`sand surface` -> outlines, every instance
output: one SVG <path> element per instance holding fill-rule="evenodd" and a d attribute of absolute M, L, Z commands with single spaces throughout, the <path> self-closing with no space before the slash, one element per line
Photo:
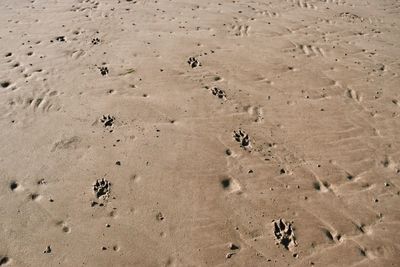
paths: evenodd
<path fill-rule="evenodd" d="M 0 266 L 400 266 L 400 2 L 393 0 L 277 0 L 209 1 L 119 0 L 1 0 L 0 9 Z"/>

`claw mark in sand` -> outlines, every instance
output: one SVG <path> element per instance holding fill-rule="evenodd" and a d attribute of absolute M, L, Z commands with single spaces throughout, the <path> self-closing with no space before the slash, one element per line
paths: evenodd
<path fill-rule="evenodd" d="M 80 141 L 81 141 L 79 137 L 75 136 L 74 137 L 68 138 L 63 139 L 59 141 L 54 144 L 52 150 L 51 148 L 51 152 L 54 152 L 55 150 L 62 149 L 67 149 L 71 148 L 76 149 Z"/>
<path fill-rule="evenodd" d="M 241 36 L 239 37 L 247 36 L 249 35 L 250 27 L 249 25 L 244 25 L 238 24 L 238 22 L 236 22 L 236 23 L 231 25 L 232 34 L 234 34 L 236 36 Z"/>
<path fill-rule="evenodd" d="M 299 45 L 300 49 L 302 50 L 304 54 L 310 57 L 313 56 L 325 56 L 325 52 L 322 48 L 316 47 L 312 45 Z"/>
<path fill-rule="evenodd" d="M 221 99 L 225 100 L 226 98 L 226 94 L 224 90 L 223 92 L 223 90 L 216 87 L 214 87 L 211 89 L 211 93 L 215 96 L 216 96 Z"/>
<path fill-rule="evenodd" d="M 54 96 L 58 94 L 57 93 L 56 91 L 50 91 L 52 92 L 46 91 L 48 92 L 40 92 L 39 94 L 27 97 L 24 97 L 18 96 L 9 100 L 8 104 L 11 109 L 15 109 L 13 108 L 20 109 L 29 110 L 35 112 L 37 111 L 48 112 L 52 110 L 56 110 L 57 111 L 61 109 L 61 107 L 53 102 L 54 98 Z"/>
<path fill-rule="evenodd" d="M 105 200 L 109 197 L 111 189 L 111 183 L 107 180 L 104 178 L 100 179 L 99 179 L 94 183 L 93 188 L 94 191 L 97 198 Z"/>
<path fill-rule="evenodd" d="M 301 8 L 312 9 L 316 10 L 317 8 L 317 6 L 313 5 L 313 4 L 303 0 L 291 0 L 292 3 L 297 5 L 297 6 Z M 290 0 L 287 0 L 287 2 L 290 2 Z"/>
<path fill-rule="evenodd" d="M 274 234 L 278 243 L 284 246 L 287 250 L 291 250 L 292 247 L 297 245 L 296 240 L 294 235 L 294 231 L 291 223 L 287 222 L 284 221 L 286 220 L 280 219 L 274 221 Z"/>
<path fill-rule="evenodd" d="M 347 89 L 346 94 L 348 97 L 359 103 L 360 102 L 362 101 L 362 97 L 359 93 L 352 89 Z"/>
<path fill-rule="evenodd" d="M 240 146 L 246 150 L 250 150 L 251 148 L 251 142 L 249 137 L 247 133 L 246 135 L 246 132 L 240 129 L 236 132 L 235 130 L 233 136 L 235 140 L 239 143 L 240 143 Z"/>

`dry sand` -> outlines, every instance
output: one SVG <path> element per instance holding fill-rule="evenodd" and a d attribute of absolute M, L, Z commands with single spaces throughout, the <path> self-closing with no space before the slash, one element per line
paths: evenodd
<path fill-rule="evenodd" d="M 194 1 L 114 0 L 2 0 L 0 4 L 0 139 L 0 266 L 380 266 L 400 266 L 400 2 L 393 0 Z"/>

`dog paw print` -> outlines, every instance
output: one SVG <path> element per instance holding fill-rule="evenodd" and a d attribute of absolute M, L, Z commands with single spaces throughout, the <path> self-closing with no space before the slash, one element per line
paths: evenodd
<path fill-rule="evenodd" d="M 187 62 L 191 67 L 191 68 L 195 68 L 201 66 L 201 63 L 194 57 L 190 57 Z"/>
<path fill-rule="evenodd" d="M 109 72 L 108 67 L 104 66 L 100 67 L 97 68 L 99 69 L 102 76 L 104 76 L 108 74 Z"/>
<path fill-rule="evenodd" d="M 111 115 L 103 115 L 101 119 L 100 120 L 100 121 L 103 125 L 105 128 L 110 128 L 114 126 L 115 121 L 115 117 Z"/>
<path fill-rule="evenodd" d="M 95 183 L 93 185 L 93 189 L 95 194 L 98 199 L 102 199 L 105 200 L 109 197 L 111 189 L 111 183 L 107 180 L 104 178 L 100 179 L 97 179 Z"/>
<path fill-rule="evenodd" d="M 100 43 L 100 39 L 96 37 L 97 38 L 93 38 L 91 42 L 93 45 L 96 45 Z"/>
<path fill-rule="evenodd" d="M 211 93 L 215 96 L 216 96 L 221 99 L 225 100 L 226 98 L 226 94 L 224 90 L 223 92 L 223 90 L 216 87 L 214 87 L 211 89 Z"/>
<path fill-rule="evenodd" d="M 274 234 L 276 239 L 278 243 L 279 244 L 283 245 L 289 251 L 292 247 L 297 245 L 295 237 L 294 230 L 291 223 L 287 222 L 284 219 L 274 220 Z"/>
<path fill-rule="evenodd" d="M 247 149 L 251 149 L 251 142 L 249 137 L 247 133 L 246 135 L 246 132 L 240 129 L 236 132 L 235 130 L 233 136 L 235 140 L 239 143 L 242 148 Z"/>

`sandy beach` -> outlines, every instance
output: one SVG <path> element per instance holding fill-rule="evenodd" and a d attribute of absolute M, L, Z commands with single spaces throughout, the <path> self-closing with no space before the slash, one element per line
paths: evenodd
<path fill-rule="evenodd" d="M 1 0 L 0 8 L 0 266 L 351 266 L 400 266 L 400 2 L 395 0 L 242 0 L 199 1 L 189 0 Z"/>

